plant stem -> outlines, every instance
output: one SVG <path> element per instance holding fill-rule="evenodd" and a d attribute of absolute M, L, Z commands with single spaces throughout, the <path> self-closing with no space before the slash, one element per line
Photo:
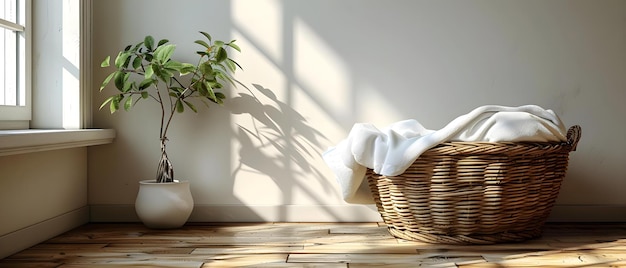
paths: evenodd
<path fill-rule="evenodd" d="M 163 133 L 164 128 L 165 112 L 165 108 L 163 104 L 163 102 L 160 91 L 158 87 L 159 86 L 154 86 L 157 87 L 157 90 L 156 90 L 158 98 L 158 103 L 160 104 L 161 110 L 161 115 L 160 128 L 159 137 L 162 141 L 164 138 L 164 131 Z"/>
<path fill-rule="evenodd" d="M 157 172 L 157 177 L 156 179 L 157 183 L 166 182 L 174 182 L 174 173 L 173 166 L 168 158 L 166 150 L 167 134 L 168 127 L 174 113 L 171 113 L 167 122 L 167 125 L 165 125 L 165 108 L 161 94 L 160 89 L 155 84 L 158 100 L 159 105 L 160 103 L 161 110 L 160 131 L 159 136 L 161 147 L 161 157 L 158 165 Z"/>
<path fill-rule="evenodd" d="M 172 119 L 175 112 L 174 107 L 173 107 L 170 112 L 170 114 L 164 129 L 162 133 L 161 141 L 162 140 L 167 140 L 167 139 L 166 135 L 170 125 Z M 162 124 L 163 126 L 163 122 L 162 120 Z"/>
<path fill-rule="evenodd" d="M 157 177 L 156 179 L 157 183 L 166 182 L 173 182 L 174 180 L 174 173 L 173 166 L 169 160 L 169 159 L 166 152 L 166 139 L 162 139 L 161 142 L 161 159 L 160 159 L 157 171 Z"/>

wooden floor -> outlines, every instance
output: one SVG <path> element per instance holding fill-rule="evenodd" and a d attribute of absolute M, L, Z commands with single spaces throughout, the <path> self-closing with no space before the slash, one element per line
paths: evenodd
<path fill-rule="evenodd" d="M 150 230 L 139 224 L 88 224 L 4 259 L 0 261 L 0 267 L 168 267 L 385 267 L 626 267 L 626 224 L 547 224 L 542 238 L 519 243 L 478 246 L 433 245 L 396 239 L 389 234 L 382 223 L 247 223 L 243 224 L 192 224 L 177 230 Z"/>

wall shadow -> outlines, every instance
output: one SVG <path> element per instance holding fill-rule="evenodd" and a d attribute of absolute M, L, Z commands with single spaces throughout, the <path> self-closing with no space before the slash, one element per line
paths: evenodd
<path fill-rule="evenodd" d="M 240 172 L 253 172 L 269 177 L 282 192 L 282 203 L 277 214 L 280 219 L 284 220 L 288 219 L 287 211 L 285 207 L 294 203 L 294 195 L 303 193 L 320 204 L 326 203 L 309 189 L 311 181 L 307 181 L 307 186 L 295 177 L 302 177 L 314 179 L 327 194 L 337 192 L 334 184 L 329 184 L 324 173 L 317 167 L 309 162 L 314 158 L 319 158 L 324 149 L 322 145 L 329 142 L 324 135 L 308 122 L 304 116 L 286 103 L 279 100 L 271 89 L 255 83 L 245 92 L 240 92 L 238 96 L 232 97 L 227 106 L 232 114 L 239 117 L 246 117 L 246 124 L 235 123 L 232 135 L 238 142 L 238 151 L 239 161 L 234 164 L 231 176 L 235 180 Z M 330 209 L 324 209 L 327 213 L 337 219 L 342 218 Z"/>

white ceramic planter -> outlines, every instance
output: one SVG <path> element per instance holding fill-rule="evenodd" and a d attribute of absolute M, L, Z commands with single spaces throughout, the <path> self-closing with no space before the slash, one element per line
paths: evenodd
<path fill-rule="evenodd" d="M 190 189 L 189 181 L 183 181 L 168 183 L 157 183 L 153 180 L 145 180 L 139 182 L 140 186 L 135 205 L 136 212 L 141 221 L 149 228 L 160 229 L 165 229 L 178 228 L 184 225 L 192 212 L 194 204 Z"/>

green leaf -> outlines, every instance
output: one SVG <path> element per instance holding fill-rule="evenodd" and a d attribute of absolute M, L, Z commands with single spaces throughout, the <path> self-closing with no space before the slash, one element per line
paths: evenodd
<path fill-rule="evenodd" d="M 207 33 L 202 31 L 201 31 L 199 32 L 206 37 L 209 41 L 210 43 L 212 40 L 211 36 Z"/>
<path fill-rule="evenodd" d="M 130 73 L 125 73 L 123 77 L 123 82 L 125 85 L 125 87 L 127 87 L 126 85 L 128 84 L 130 86 L 132 86 L 132 84 L 129 84 L 128 83 L 128 79 L 130 78 Z"/>
<path fill-rule="evenodd" d="M 113 99 L 117 97 L 117 95 L 113 95 L 115 96 L 111 96 L 106 99 L 100 106 L 99 108 L 100 110 L 105 106 L 110 103 Z"/>
<path fill-rule="evenodd" d="M 225 98 L 225 95 L 219 92 L 216 92 L 212 89 L 211 88 L 209 96 L 206 96 L 207 99 L 215 103 L 221 104 L 223 103 L 222 99 Z M 215 88 L 214 86 L 213 88 Z"/>
<path fill-rule="evenodd" d="M 147 91 L 143 91 L 142 93 L 141 91 L 141 96 L 143 99 L 147 99 L 149 97 L 149 93 Z"/>
<path fill-rule="evenodd" d="M 229 70 L 224 66 L 223 62 L 219 63 L 215 63 L 214 66 L 216 66 L 221 67 L 217 69 L 219 69 L 225 71 Z"/>
<path fill-rule="evenodd" d="M 176 47 L 176 45 L 170 44 L 171 45 L 167 45 L 158 47 L 154 53 L 154 56 L 158 62 L 163 63 L 167 62 L 171 57 Z"/>
<path fill-rule="evenodd" d="M 226 51 L 223 47 L 219 47 L 219 48 L 216 54 L 215 58 L 217 62 L 221 62 L 228 58 L 227 52 Z"/>
<path fill-rule="evenodd" d="M 202 74 L 211 74 L 213 72 L 213 68 L 210 63 L 210 62 L 207 61 L 200 64 L 199 69 Z"/>
<path fill-rule="evenodd" d="M 176 110 L 178 113 L 182 113 L 184 112 L 184 108 L 183 104 L 180 99 L 177 99 L 176 104 Z"/>
<path fill-rule="evenodd" d="M 219 92 L 215 92 L 215 94 L 217 98 L 217 99 L 222 100 L 226 98 L 226 97 L 223 93 Z"/>
<path fill-rule="evenodd" d="M 150 66 L 153 68 L 151 68 L 154 72 L 155 75 L 159 78 L 160 78 L 162 70 L 160 65 L 159 65 L 155 63 L 154 63 Z"/>
<path fill-rule="evenodd" d="M 144 75 L 144 78 L 147 79 L 151 79 L 154 74 L 154 72 L 153 65 L 151 64 L 147 66 L 146 71 Z"/>
<path fill-rule="evenodd" d="M 145 89 L 151 86 L 153 82 L 153 79 L 151 78 L 146 78 L 148 79 L 144 79 L 139 85 L 138 88 L 140 91 Z"/>
<path fill-rule="evenodd" d="M 195 72 L 196 68 L 197 67 L 193 65 L 188 63 L 182 63 L 183 65 L 180 69 L 180 74 L 183 75 L 187 75 L 187 74 Z"/>
<path fill-rule="evenodd" d="M 161 69 L 161 73 L 162 77 L 160 78 L 166 78 L 161 80 L 165 81 L 163 82 L 169 83 L 171 77 L 174 77 L 174 75 L 170 70 L 163 68 L 165 69 Z"/>
<path fill-rule="evenodd" d="M 211 86 L 208 82 L 205 82 L 204 84 L 207 89 L 208 93 L 208 96 L 207 97 L 213 100 L 217 99 L 216 98 L 215 92 L 214 92 L 212 87 Z"/>
<path fill-rule="evenodd" d="M 190 109 L 196 113 L 198 112 L 198 111 L 193 104 L 187 101 L 184 101 L 184 102 Z"/>
<path fill-rule="evenodd" d="M 243 70 L 243 68 L 235 61 L 230 58 L 228 58 L 227 61 L 234 63 L 239 69 Z M 234 70 L 233 72 L 235 72 Z"/>
<path fill-rule="evenodd" d="M 171 71 L 173 71 L 180 72 L 180 71 L 183 67 L 183 63 L 182 63 L 175 61 L 172 60 L 168 62 L 163 66 L 167 69 Z"/>
<path fill-rule="evenodd" d="M 219 79 L 225 80 L 229 82 L 234 86 L 236 86 L 236 85 L 233 80 L 230 76 L 230 75 L 223 71 L 219 69 L 215 69 L 216 77 L 221 78 Z"/>
<path fill-rule="evenodd" d="M 217 96 L 218 93 L 216 91 L 216 96 L 217 98 L 214 100 L 213 101 L 218 104 L 222 105 L 224 102 L 223 103 L 223 98 L 218 97 Z M 222 95 L 223 97 L 223 94 Z"/>
<path fill-rule="evenodd" d="M 133 61 L 133 65 L 132 63 L 133 69 L 137 69 L 141 66 L 142 58 L 136 56 Z"/>
<path fill-rule="evenodd" d="M 241 52 L 241 50 L 239 46 L 234 43 L 237 40 L 233 40 L 230 42 L 226 44 L 239 52 Z"/>
<path fill-rule="evenodd" d="M 124 51 L 129 51 L 131 49 L 132 45 L 129 45 L 125 47 Z"/>
<path fill-rule="evenodd" d="M 114 76 L 117 72 L 112 72 L 114 73 L 109 74 L 105 80 L 103 82 L 100 88 L 100 92 L 101 91 L 107 86 L 110 81 Z"/>
<path fill-rule="evenodd" d="M 117 71 L 116 73 L 115 71 L 114 79 L 113 77 L 115 84 L 116 88 L 121 91 L 124 87 L 126 73 L 125 73 L 121 71 Z"/>
<path fill-rule="evenodd" d="M 153 63 L 152 68 L 154 71 L 154 73 L 159 79 L 169 85 L 170 79 L 173 75 L 172 73 L 162 68 L 158 65 L 154 64 Z"/>
<path fill-rule="evenodd" d="M 167 39 L 161 39 L 158 43 L 157 47 L 158 46 L 162 46 L 164 44 L 169 42 L 169 40 Z"/>
<path fill-rule="evenodd" d="M 207 87 L 208 85 L 208 84 L 200 82 L 201 83 L 197 83 L 197 89 L 200 95 L 208 98 L 209 94 L 208 88 L 211 86 Z"/>
<path fill-rule="evenodd" d="M 228 65 L 228 69 L 232 72 L 235 72 L 237 67 L 237 66 L 231 59 L 227 59 L 225 60 L 227 67 Z"/>
<path fill-rule="evenodd" d="M 198 90 L 199 95 L 204 97 L 209 96 L 209 91 L 207 89 L 205 84 L 203 83 L 196 83 L 194 88 L 197 90 Z"/>
<path fill-rule="evenodd" d="M 220 40 L 217 40 L 214 42 L 214 46 L 218 47 L 222 47 L 224 44 L 224 42 Z"/>
<path fill-rule="evenodd" d="M 123 66 L 124 68 L 128 68 L 129 65 L 131 61 L 132 55 L 132 53 L 131 55 L 129 51 L 129 55 L 128 57 L 124 62 Z"/>
<path fill-rule="evenodd" d="M 132 96 L 129 96 L 124 103 L 124 109 L 125 111 L 129 111 L 132 106 L 133 100 Z"/>
<path fill-rule="evenodd" d="M 124 66 L 131 54 L 128 52 L 121 51 L 118 55 L 115 60 L 115 64 L 116 68 L 120 69 L 121 68 Z"/>
<path fill-rule="evenodd" d="M 107 56 L 101 63 L 101 67 L 109 67 L 110 65 L 110 56 Z"/>
<path fill-rule="evenodd" d="M 118 95 L 114 96 L 110 103 L 110 110 L 111 114 L 117 112 L 115 111 L 119 110 L 119 105 L 124 96 L 120 94 L 121 95 Z"/>
<path fill-rule="evenodd" d="M 149 36 L 146 36 L 144 40 L 144 44 L 148 50 L 152 51 L 153 49 L 154 43 L 154 39 L 153 37 L 148 35 Z"/>
<path fill-rule="evenodd" d="M 208 44 L 204 41 L 200 40 L 197 40 L 194 42 L 203 46 L 208 49 L 210 48 L 210 45 Z"/>
<path fill-rule="evenodd" d="M 210 84 L 211 88 L 218 89 L 223 88 L 223 85 L 220 83 L 215 81 L 211 81 L 210 83 L 209 81 L 209 86 Z"/>
<path fill-rule="evenodd" d="M 125 93 L 129 91 L 134 87 L 136 86 L 135 83 L 136 82 L 130 83 L 125 82 L 124 85 L 123 89 L 121 91 Z"/>
<path fill-rule="evenodd" d="M 213 73 L 209 73 L 203 74 L 204 81 L 205 80 L 210 81 L 214 81 L 216 80 L 215 73 L 216 72 L 211 72 Z"/>

